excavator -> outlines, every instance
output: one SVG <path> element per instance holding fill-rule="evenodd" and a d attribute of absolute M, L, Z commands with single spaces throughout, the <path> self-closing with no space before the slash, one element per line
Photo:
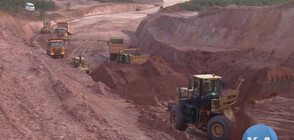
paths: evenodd
<path fill-rule="evenodd" d="M 239 79 L 236 86 L 236 89 L 225 95 L 221 90 L 222 84 L 221 77 L 214 74 L 201 74 L 199 75 L 191 75 L 189 78 L 189 83 L 188 87 L 178 87 L 176 90 L 176 103 L 168 105 L 168 110 L 170 113 L 170 122 L 177 130 L 185 131 L 188 126 L 188 124 L 192 124 L 198 128 L 206 130 L 208 135 L 210 139 L 215 140 L 227 140 L 230 133 L 230 125 L 236 124 L 236 118 L 234 112 L 234 104 L 238 101 L 239 97 L 240 88 L 245 80 L 243 79 Z M 286 89 L 290 87 L 293 80 L 293 73 L 291 78 L 289 75 L 288 80 L 277 80 L 282 84 L 287 86 L 283 86 L 282 90 Z M 267 89 L 271 88 L 277 90 L 281 87 L 279 84 L 275 87 L 274 84 L 269 83 L 263 88 Z"/>

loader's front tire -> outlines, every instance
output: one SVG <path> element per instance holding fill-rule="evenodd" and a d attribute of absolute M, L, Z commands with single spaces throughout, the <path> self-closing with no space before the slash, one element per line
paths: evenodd
<path fill-rule="evenodd" d="M 179 108 L 181 107 L 176 106 L 172 108 L 170 114 L 170 123 L 177 129 L 183 131 L 185 131 L 187 127 L 187 125 L 184 121 L 183 111 Z"/>
<path fill-rule="evenodd" d="M 207 126 L 207 133 L 210 139 L 215 140 L 226 140 L 228 139 L 229 131 L 229 123 L 230 123 L 228 119 L 223 116 L 219 115 L 217 116 L 215 116 L 208 121 Z"/>

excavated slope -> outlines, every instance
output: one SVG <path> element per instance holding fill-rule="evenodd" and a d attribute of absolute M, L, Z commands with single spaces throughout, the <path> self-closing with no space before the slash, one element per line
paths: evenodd
<path fill-rule="evenodd" d="M 294 2 L 290 2 L 282 5 L 261 7 L 240 7 L 232 6 L 225 8 L 216 7 L 199 13 L 200 14 L 175 13 L 169 14 L 165 13 L 155 14 L 151 15 L 143 21 L 138 28 L 135 38 L 132 45 L 140 48 L 144 51 L 153 54 L 159 53 L 156 49 L 156 47 L 162 45 L 159 43 L 163 43 L 178 49 L 212 49 L 210 47 L 236 49 L 247 49 L 252 48 L 264 51 L 272 55 L 287 57 L 294 51 L 293 45 L 294 33 L 289 29 L 292 29 L 294 25 Z"/>

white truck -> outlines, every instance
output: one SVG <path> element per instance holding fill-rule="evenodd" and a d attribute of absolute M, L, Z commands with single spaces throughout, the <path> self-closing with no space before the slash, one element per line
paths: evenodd
<path fill-rule="evenodd" d="M 27 2 L 26 1 L 25 9 L 30 11 L 34 11 L 35 9 L 35 7 L 33 3 Z"/>

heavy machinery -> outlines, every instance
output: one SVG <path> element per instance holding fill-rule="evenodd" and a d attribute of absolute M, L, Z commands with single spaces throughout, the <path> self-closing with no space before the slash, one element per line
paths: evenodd
<path fill-rule="evenodd" d="M 86 62 L 85 58 L 80 56 L 76 57 L 73 57 L 71 63 L 72 66 L 76 68 L 78 68 L 84 71 L 88 74 L 91 74 L 91 65 L 87 63 Z"/>
<path fill-rule="evenodd" d="M 51 23 L 49 19 L 44 19 L 43 24 L 43 28 L 42 26 L 41 33 L 44 34 L 51 34 L 53 30 L 52 25 L 51 27 Z"/>
<path fill-rule="evenodd" d="M 63 40 L 57 39 L 51 39 L 48 41 L 48 45 L 47 54 L 51 56 L 51 57 L 60 56 L 63 58 L 64 56 L 65 46 L 65 42 Z"/>
<path fill-rule="evenodd" d="M 159 9 L 159 11 L 163 10 L 163 5 L 161 5 Z"/>
<path fill-rule="evenodd" d="M 58 22 L 57 24 L 57 28 L 65 28 L 67 32 L 67 33 L 69 36 L 73 34 L 72 28 L 69 24 L 68 22 Z"/>
<path fill-rule="evenodd" d="M 230 126 L 236 124 L 236 120 L 234 110 L 234 105 L 238 99 L 239 90 L 244 80 L 245 79 L 240 79 L 237 83 L 236 89 L 232 91 L 228 94 L 224 94 L 224 92 L 221 92 L 222 83 L 221 80 L 223 78 L 214 74 L 205 74 L 201 75 L 193 75 L 189 77 L 189 87 L 180 87 L 176 89 L 177 93 L 176 100 L 176 104 L 167 106 L 170 113 L 170 122 L 176 129 L 184 131 L 187 128 L 188 124 L 192 124 L 199 128 L 206 129 L 208 136 L 213 140 L 224 140 L 228 139 L 229 134 Z M 293 82 L 293 74 L 285 74 L 279 73 L 276 81 L 257 81 L 256 85 L 263 82 L 260 86 L 259 92 L 264 92 L 269 93 L 274 92 L 283 91 L 290 87 Z M 273 77 L 269 74 L 264 78 Z M 275 68 L 274 71 L 278 70 L 278 68 Z M 282 77 L 279 80 L 278 77 Z M 262 71 L 263 75 L 265 72 Z"/>
<path fill-rule="evenodd" d="M 53 36 L 53 38 L 58 39 L 60 39 L 64 41 L 67 41 L 69 38 L 67 31 L 67 29 L 63 27 L 59 27 L 55 28 Z"/>
<path fill-rule="evenodd" d="M 135 7 L 135 11 L 141 11 L 141 7 L 137 4 L 136 9 Z"/>
<path fill-rule="evenodd" d="M 149 57 L 149 55 L 144 54 L 140 52 L 138 48 L 127 48 L 129 49 L 124 49 L 120 51 L 120 52 L 117 56 L 117 63 L 130 64 L 142 64 L 148 61 Z"/>
<path fill-rule="evenodd" d="M 240 87 L 244 80 L 242 79 L 239 80 L 237 88 L 231 94 L 224 96 L 221 95 L 221 79 L 223 78 L 214 74 L 204 74 L 202 75 L 193 75 L 189 77 L 189 87 L 181 87 L 177 88 L 177 96 L 175 105 L 169 105 L 168 109 L 170 112 L 170 121 L 176 128 L 180 130 L 184 130 L 187 128 L 187 124 L 195 124 L 197 128 L 203 128 L 207 129 L 208 136 L 214 140 L 226 140 L 229 134 L 229 129 L 230 123 L 235 121 L 233 110 L 231 105 L 235 103 L 237 99 Z"/>
<path fill-rule="evenodd" d="M 122 38 L 117 37 L 114 37 L 110 38 L 108 42 L 109 46 L 109 49 L 110 61 L 115 61 L 117 60 L 117 56 L 120 51 L 124 49 L 124 39 Z"/>

